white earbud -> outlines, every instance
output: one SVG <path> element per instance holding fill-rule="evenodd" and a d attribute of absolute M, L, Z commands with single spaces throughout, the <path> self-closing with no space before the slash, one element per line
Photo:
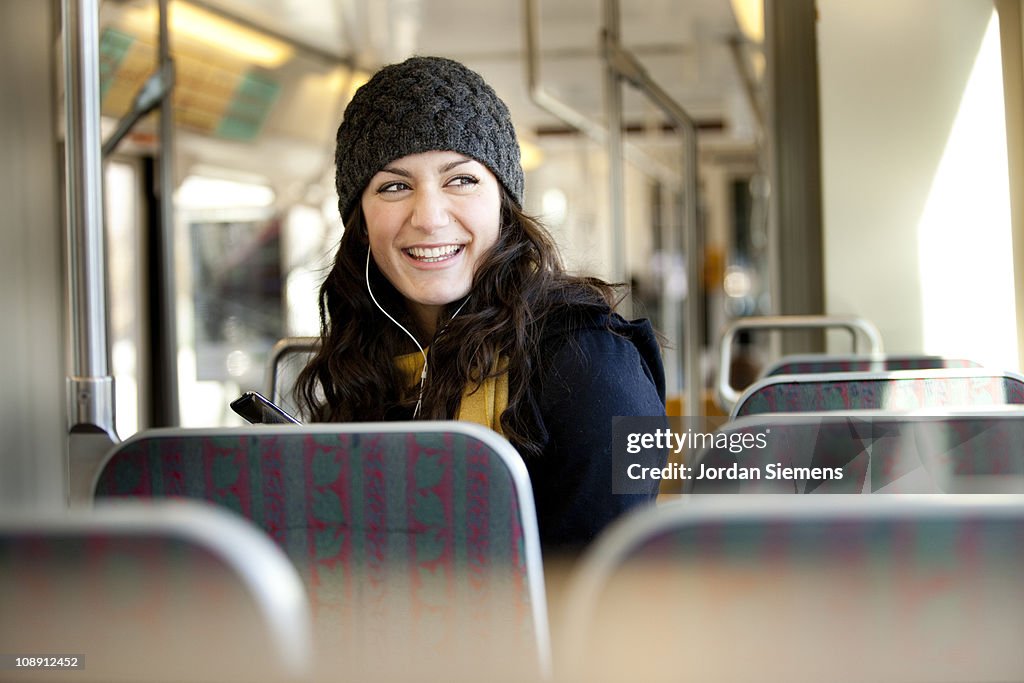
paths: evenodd
<path fill-rule="evenodd" d="M 396 325 L 413 341 L 417 348 L 423 356 L 424 362 L 423 368 L 420 379 L 419 396 L 413 414 L 413 419 L 416 419 L 421 409 L 423 393 L 428 366 L 427 354 L 414 335 L 412 334 L 402 325 L 383 309 L 373 294 L 369 279 L 369 269 L 371 253 L 369 246 L 368 246 L 365 270 L 365 279 L 368 292 L 371 299 L 378 309 L 390 320 Z"/>
<path fill-rule="evenodd" d="M 428 360 L 427 353 L 419 343 L 415 336 L 389 314 L 385 310 L 376 299 L 372 291 L 369 279 L 369 268 L 371 255 L 371 251 L 368 245 L 366 264 L 365 267 L 365 277 L 367 289 L 371 299 L 376 306 L 383 314 L 403 331 L 414 343 L 417 348 L 423 356 L 424 361 L 423 368 L 420 378 L 418 399 L 413 414 L 413 419 L 417 418 L 421 409 L 426 377 L 428 369 Z M 448 323 L 459 314 L 470 298 L 468 294 L 466 298 L 449 320 Z"/>

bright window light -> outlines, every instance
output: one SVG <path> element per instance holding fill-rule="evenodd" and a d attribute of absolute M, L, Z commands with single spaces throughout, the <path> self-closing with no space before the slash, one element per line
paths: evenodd
<path fill-rule="evenodd" d="M 921 282 L 924 352 L 967 357 L 998 369 L 1013 369 L 1018 367 L 1014 294 L 1008 170 L 998 20 L 994 11 L 980 48 L 918 226 L 918 245 Z"/>
<path fill-rule="evenodd" d="M 271 206 L 275 200 L 275 195 L 272 189 L 265 185 L 248 183 L 196 175 L 189 175 L 175 194 L 175 200 L 177 207 L 185 209 L 264 208 Z"/>
<path fill-rule="evenodd" d="M 748 39 L 756 43 L 763 43 L 764 33 L 764 0 L 732 0 L 731 5 L 741 30 Z"/>

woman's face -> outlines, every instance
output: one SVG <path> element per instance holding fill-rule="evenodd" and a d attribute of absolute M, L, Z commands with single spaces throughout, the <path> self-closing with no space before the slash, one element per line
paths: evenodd
<path fill-rule="evenodd" d="M 371 251 L 378 268 L 404 297 L 410 310 L 426 335 L 433 335 L 440 312 L 445 305 L 463 298 L 469 293 L 476 270 L 486 254 L 496 242 L 499 234 L 501 197 L 499 182 L 490 170 L 482 164 L 461 154 L 448 151 L 432 151 L 405 156 L 392 162 L 373 176 L 362 194 L 361 204 L 367 227 Z"/>

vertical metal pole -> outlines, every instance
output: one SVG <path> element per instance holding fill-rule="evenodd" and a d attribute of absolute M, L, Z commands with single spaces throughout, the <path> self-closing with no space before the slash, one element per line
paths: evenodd
<path fill-rule="evenodd" d="M 681 232 L 677 227 L 682 223 L 683 197 L 679 190 L 673 187 L 667 189 L 662 197 L 661 246 L 662 265 L 660 281 L 660 294 L 659 309 L 661 330 L 672 340 L 680 340 L 684 338 L 680 315 L 681 301 L 678 284 L 676 280 L 676 256 L 682 253 L 679 243 Z M 683 352 L 678 343 L 663 353 L 666 382 L 666 395 L 673 396 L 681 394 L 683 385 Z"/>
<path fill-rule="evenodd" d="M 619 77 L 623 78 L 639 89 L 681 128 L 684 136 L 683 163 L 684 177 L 683 248 L 686 253 L 688 286 L 685 315 L 684 344 L 684 356 L 686 392 L 686 415 L 695 416 L 704 415 L 702 359 L 703 332 L 701 258 L 703 248 L 698 222 L 698 167 L 697 127 L 691 117 L 647 73 L 641 64 L 628 52 L 622 48 L 619 39 L 617 0 L 605 0 L 606 20 L 611 28 L 605 30 L 603 51 L 608 71 L 615 75 L 616 91 Z M 621 125 L 621 93 L 617 102 L 620 117 L 617 123 Z M 610 125 L 609 138 L 613 134 Z M 608 83 L 613 80 L 609 74 Z M 609 146 L 610 153 L 614 148 Z"/>
<path fill-rule="evenodd" d="M 687 294 L 685 305 L 684 354 L 685 376 L 686 414 L 690 416 L 704 415 L 702 357 L 704 322 L 702 309 L 704 296 L 701 258 L 703 248 L 698 221 L 698 161 L 697 128 L 689 118 L 684 116 L 684 191 L 683 204 L 684 218 L 682 227 L 683 239 L 683 248 L 686 254 Z"/>
<path fill-rule="evenodd" d="M 606 63 L 605 72 L 605 105 L 607 124 L 607 143 L 609 171 L 609 201 L 612 253 L 612 280 L 621 283 L 626 280 L 624 186 L 624 167 L 622 127 L 623 113 L 622 91 L 620 77 L 618 73 L 610 63 Z M 617 0 L 604 0 L 604 44 L 618 43 L 620 36 L 619 8 Z"/>
<path fill-rule="evenodd" d="M 65 97 L 65 147 L 66 225 L 72 368 L 67 381 L 69 494 L 72 501 L 86 497 L 93 470 L 115 440 L 113 378 L 108 375 L 105 306 L 105 281 L 101 144 L 100 133 L 98 10 L 97 0 L 62 0 Z"/>
<path fill-rule="evenodd" d="M 96 0 L 63 0 L 63 28 L 65 60 L 66 140 L 65 148 L 69 285 L 69 300 L 72 316 L 72 372 L 77 377 L 101 377 L 107 375 L 102 190 L 102 174 L 99 113 L 98 52 L 98 13 Z"/>
<path fill-rule="evenodd" d="M 160 209 L 160 223 L 151 241 L 152 259 L 151 263 L 155 270 L 151 279 L 156 289 L 151 299 L 157 303 L 157 311 L 153 314 L 152 338 L 155 360 L 152 405 L 152 426 L 177 426 L 180 422 L 178 383 L 176 304 L 174 243 L 175 227 L 173 201 L 174 175 L 174 117 L 173 100 L 174 66 L 170 54 L 168 0 L 159 0 L 159 68 L 163 70 L 168 89 L 161 100 L 159 124 L 160 152 L 158 173 Z"/>
<path fill-rule="evenodd" d="M 643 93 L 680 127 L 684 136 L 683 161 L 683 195 L 682 246 L 686 254 L 687 270 L 687 290 L 684 337 L 684 356 L 686 392 L 686 413 L 691 416 L 704 415 L 703 393 L 702 352 L 704 332 L 701 258 L 703 247 L 698 221 L 698 160 L 697 127 L 688 113 L 654 81 L 639 62 L 617 42 L 608 41 L 604 51 L 609 66 Z"/>

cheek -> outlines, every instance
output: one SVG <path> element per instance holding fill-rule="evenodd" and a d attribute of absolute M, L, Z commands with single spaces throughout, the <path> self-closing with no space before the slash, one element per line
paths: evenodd
<path fill-rule="evenodd" d="M 383 256 L 390 245 L 395 235 L 395 230 L 390 229 L 391 222 L 385 212 L 377 211 L 365 214 L 365 222 L 367 233 L 367 238 L 373 252 L 379 256 Z"/>
<path fill-rule="evenodd" d="M 373 261 L 376 268 L 390 282 L 394 284 L 397 271 L 397 267 L 395 263 L 396 256 L 390 248 L 387 241 L 378 234 L 375 240 L 372 232 L 370 235 L 369 246 Z"/>
<path fill-rule="evenodd" d="M 499 229 L 496 224 L 481 236 L 481 240 L 483 248 L 482 251 L 485 253 L 489 252 L 494 248 L 498 241 L 499 233 Z"/>
<path fill-rule="evenodd" d="M 489 210 L 481 211 L 476 217 L 476 225 L 479 226 L 475 236 L 483 250 L 489 250 L 497 243 L 500 229 L 500 211 Z"/>
<path fill-rule="evenodd" d="M 367 239 L 372 252 L 378 256 L 384 256 L 385 240 L 380 233 L 370 230 Z"/>
<path fill-rule="evenodd" d="M 395 255 L 391 247 L 391 236 L 376 226 L 368 229 L 367 238 L 369 251 L 372 256 L 373 262 L 377 270 L 390 282 L 394 283 L 395 267 L 393 261 Z"/>

